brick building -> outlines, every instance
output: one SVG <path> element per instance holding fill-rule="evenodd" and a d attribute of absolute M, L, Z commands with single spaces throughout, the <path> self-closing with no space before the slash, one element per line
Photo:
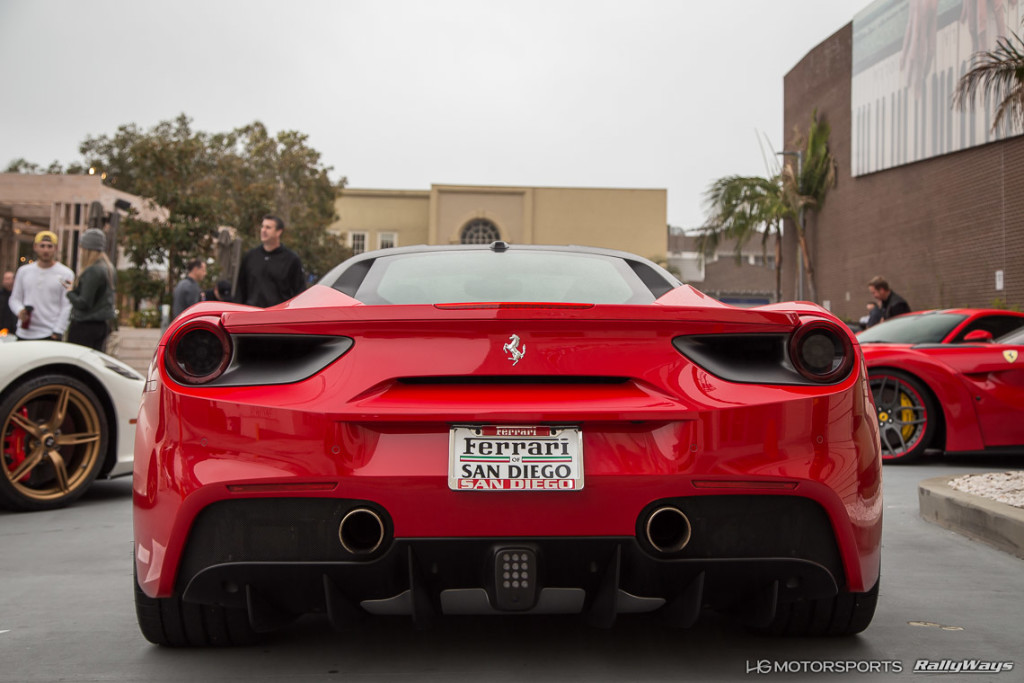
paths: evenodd
<path fill-rule="evenodd" d="M 675 229 L 669 231 L 667 263 L 677 276 L 706 294 L 724 302 L 740 306 L 754 306 L 775 302 L 775 268 L 774 243 L 770 240 L 766 251 L 756 236 L 743 245 L 737 254 L 735 240 L 727 239 L 722 241 L 715 253 L 707 256 L 701 254 L 697 249 L 698 236 Z"/>
<path fill-rule="evenodd" d="M 899 88 L 863 107 L 856 104 L 852 81 L 861 65 L 854 65 L 854 30 L 862 15 L 825 40 L 803 58 L 784 78 L 784 127 L 787 150 L 795 150 L 794 129 L 806 133 L 814 109 L 831 125 L 830 148 L 837 161 L 838 180 L 819 215 L 809 217 L 810 249 L 817 278 L 817 300 L 842 318 L 857 319 L 870 299 L 865 283 L 875 275 L 884 275 L 915 310 L 957 306 L 988 307 L 992 305 L 1024 308 L 1024 137 L 1010 127 L 989 137 L 991 106 L 961 115 L 947 105 L 960 73 L 970 65 L 967 57 L 943 67 L 944 25 L 955 31 L 957 17 L 940 15 L 938 51 L 923 99 L 910 88 Z M 797 297 L 797 246 L 794 230 L 787 230 L 784 242 L 783 299 Z M 866 16 L 878 25 L 896 22 L 892 43 L 901 39 L 907 15 L 891 17 Z M 885 67 L 901 56 L 891 48 L 880 62 Z M 868 7 L 873 12 L 891 9 L 883 2 Z M 871 146 L 863 142 L 867 131 L 877 136 Z M 918 100 L 932 105 L 918 107 Z"/>

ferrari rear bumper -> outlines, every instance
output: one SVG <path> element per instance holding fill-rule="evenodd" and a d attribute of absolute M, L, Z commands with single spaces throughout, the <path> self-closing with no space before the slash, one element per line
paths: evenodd
<path fill-rule="evenodd" d="M 442 539 L 436 538 L 394 539 L 386 510 L 368 501 L 329 499 L 253 499 L 226 501 L 208 507 L 197 519 L 183 557 L 176 590 L 186 601 L 248 610 L 251 623 L 259 630 L 271 630 L 304 613 L 325 613 L 340 627 L 365 613 L 407 615 L 421 623 L 438 615 L 505 613 L 547 614 L 580 613 L 596 625 L 612 625 L 617 614 L 661 610 L 678 626 L 692 625 L 704 607 L 735 612 L 754 626 L 770 622 L 779 603 L 834 597 L 844 584 L 842 565 L 827 515 L 814 501 L 796 496 L 724 495 L 657 500 L 638 517 L 636 536 Z M 646 533 L 651 515 L 664 509 L 677 510 L 690 521 L 689 537 L 682 547 L 658 551 Z M 341 542 L 339 528 L 352 511 L 369 511 L 382 519 L 380 544 L 355 547 Z"/>

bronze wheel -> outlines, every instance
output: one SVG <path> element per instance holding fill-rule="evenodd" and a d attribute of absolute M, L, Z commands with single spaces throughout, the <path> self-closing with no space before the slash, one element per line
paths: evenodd
<path fill-rule="evenodd" d="M 106 451 L 106 416 L 103 406 L 87 385 L 71 377 L 52 374 L 34 378 L 25 382 L 4 398 L 0 406 L 0 420 L 2 424 L 2 465 L 0 475 L 0 503 L 17 510 L 42 510 L 64 506 L 82 495 L 95 478 L 102 465 Z"/>

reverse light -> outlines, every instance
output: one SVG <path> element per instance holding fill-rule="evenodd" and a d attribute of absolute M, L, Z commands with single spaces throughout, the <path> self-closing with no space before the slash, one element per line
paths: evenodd
<path fill-rule="evenodd" d="M 230 362 L 232 353 L 232 344 L 229 336 L 216 318 L 198 318 L 184 324 L 176 330 L 166 347 L 165 366 L 167 371 L 173 379 L 183 384 L 196 385 L 208 383 L 223 374 Z"/>
<path fill-rule="evenodd" d="M 804 377 L 813 381 L 823 383 L 835 382 L 848 375 L 853 365 L 854 357 L 853 346 L 848 335 L 833 324 L 826 321 L 813 321 L 800 326 L 792 335 L 789 342 L 789 355 L 794 368 Z"/>

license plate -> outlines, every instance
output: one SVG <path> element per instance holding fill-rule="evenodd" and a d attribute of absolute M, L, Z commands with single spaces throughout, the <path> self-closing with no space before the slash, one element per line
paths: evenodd
<path fill-rule="evenodd" d="M 454 426 L 450 431 L 449 486 L 451 490 L 473 490 L 554 491 L 579 490 L 583 488 L 582 435 L 579 427 L 519 426 Z"/>

